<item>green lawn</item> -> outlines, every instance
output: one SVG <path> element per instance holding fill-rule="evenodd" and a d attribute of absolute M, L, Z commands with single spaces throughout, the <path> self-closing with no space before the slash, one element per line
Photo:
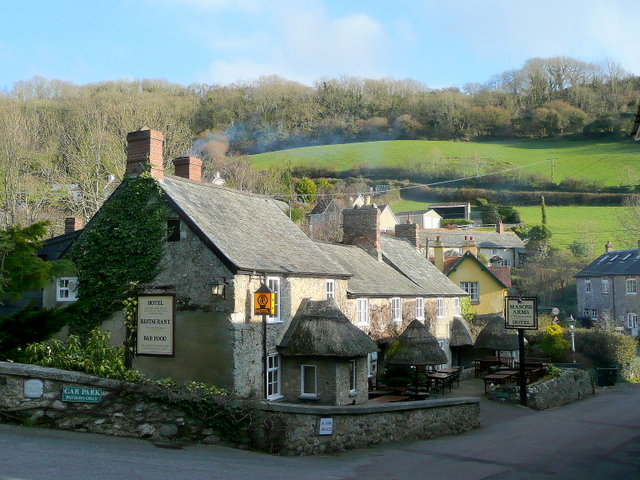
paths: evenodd
<path fill-rule="evenodd" d="M 536 173 L 559 182 L 566 178 L 584 178 L 602 181 L 606 185 L 619 185 L 640 184 L 640 146 L 628 138 L 620 141 L 517 140 L 486 142 L 420 141 L 389 141 L 343 144 L 292 149 L 251 156 L 256 167 L 281 166 L 290 163 L 294 165 L 328 166 L 338 171 L 343 171 L 358 166 L 419 168 L 427 162 L 438 167 L 456 166 L 458 171 L 465 176 L 471 176 L 486 169 L 499 170 L 521 167 L 523 172 Z"/>

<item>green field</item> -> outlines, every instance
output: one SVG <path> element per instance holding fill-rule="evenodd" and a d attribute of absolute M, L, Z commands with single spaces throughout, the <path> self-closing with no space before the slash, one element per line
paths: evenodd
<path fill-rule="evenodd" d="M 523 173 L 536 173 L 546 178 L 559 182 L 566 178 L 589 179 L 602 182 L 608 186 L 640 184 L 640 146 L 628 138 L 619 141 L 517 140 L 485 142 L 421 141 L 417 140 L 389 141 L 344 144 L 302 148 L 259 154 L 251 157 L 256 168 L 263 168 L 288 164 L 330 167 L 338 172 L 364 165 L 371 167 L 417 167 L 426 163 L 445 166 L 455 165 L 462 176 L 470 176 L 487 170 L 504 170 L 520 167 Z"/>

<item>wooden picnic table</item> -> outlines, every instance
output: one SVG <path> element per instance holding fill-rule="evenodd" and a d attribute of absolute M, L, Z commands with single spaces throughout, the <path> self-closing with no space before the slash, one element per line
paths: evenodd
<path fill-rule="evenodd" d="M 487 387 L 489 383 L 496 384 L 500 384 L 507 383 L 513 380 L 513 377 L 519 373 L 516 371 L 510 371 L 513 373 L 505 374 L 503 370 L 503 373 L 498 373 L 498 372 L 486 375 L 483 379 L 484 383 L 485 391 L 485 395 L 487 392 Z"/>
<path fill-rule="evenodd" d="M 374 398 L 367 401 L 366 404 L 376 404 L 385 403 L 398 402 L 402 401 L 409 400 L 410 397 L 402 395 L 384 395 L 379 397 Z"/>

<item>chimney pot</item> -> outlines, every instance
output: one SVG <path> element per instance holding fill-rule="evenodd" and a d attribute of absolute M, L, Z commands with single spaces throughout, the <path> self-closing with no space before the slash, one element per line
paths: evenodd
<path fill-rule="evenodd" d="M 608 252 L 613 251 L 613 245 L 611 241 L 608 241 L 605 246 L 605 252 Z"/>
<path fill-rule="evenodd" d="M 505 232 L 504 230 L 504 226 L 503 222 L 498 222 L 496 226 L 496 229 L 497 233 L 502 234 L 506 233 Z"/>
<path fill-rule="evenodd" d="M 66 217 L 65 220 L 65 224 L 64 233 L 67 234 L 72 233 L 83 228 L 84 223 L 82 219 L 75 217 Z"/>

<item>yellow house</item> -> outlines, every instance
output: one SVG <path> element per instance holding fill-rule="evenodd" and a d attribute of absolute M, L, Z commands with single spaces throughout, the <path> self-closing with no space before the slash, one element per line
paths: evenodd
<path fill-rule="evenodd" d="M 486 267 L 472 252 L 467 251 L 458 261 L 445 272 L 447 276 L 450 280 L 468 293 L 470 297 L 473 312 L 477 314 L 502 313 L 504 308 L 504 298 L 507 294 L 508 285 L 495 274 L 491 270 L 495 267 Z M 502 269 L 507 269 L 510 267 L 500 267 L 500 273 L 504 273 Z"/>

